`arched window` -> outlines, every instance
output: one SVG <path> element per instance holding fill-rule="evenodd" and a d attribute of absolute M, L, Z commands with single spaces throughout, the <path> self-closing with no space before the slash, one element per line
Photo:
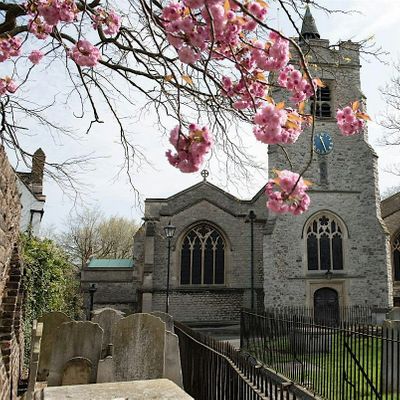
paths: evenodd
<path fill-rule="evenodd" d="M 181 284 L 201 285 L 224 284 L 225 264 L 225 245 L 223 237 L 217 229 L 206 223 L 203 223 L 196 226 L 189 231 L 182 242 L 181 255 Z"/>
<path fill-rule="evenodd" d="M 396 281 L 400 281 L 400 231 L 395 238 L 392 243 L 393 261 L 393 272 L 394 280 Z"/>
<path fill-rule="evenodd" d="M 326 86 L 322 88 L 318 87 L 316 93 L 316 117 L 321 117 L 326 118 L 331 117 L 331 98 L 330 87 Z M 313 106 L 315 98 L 311 96 L 310 101 L 310 112 L 314 111 L 313 110 Z"/>
<path fill-rule="evenodd" d="M 307 224 L 305 234 L 306 232 L 307 258 L 308 270 L 343 270 L 343 236 L 344 230 L 342 224 L 335 218 L 328 214 L 320 214 L 316 217 L 315 217 Z"/>

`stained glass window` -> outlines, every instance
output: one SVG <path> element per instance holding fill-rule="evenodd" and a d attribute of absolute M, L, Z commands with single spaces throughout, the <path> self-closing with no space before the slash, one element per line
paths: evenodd
<path fill-rule="evenodd" d="M 204 223 L 196 226 L 187 233 L 183 241 L 181 251 L 181 284 L 186 285 L 203 285 L 224 284 L 225 266 L 225 244 L 222 236 L 218 230 L 208 224 Z"/>
<path fill-rule="evenodd" d="M 330 215 L 321 214 L 309 221 L 306 230 L 307 260 L 308 270 L 343 270 L 343 231 L 342 224 Z"/>

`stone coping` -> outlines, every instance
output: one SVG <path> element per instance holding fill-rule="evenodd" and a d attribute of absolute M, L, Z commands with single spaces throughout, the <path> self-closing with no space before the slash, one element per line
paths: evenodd
<path fill-rule="evenodd" d="M 148 380 L 125 382 L 117 382 L 96 384 L 63 386 L 53 387 L 48 387 L 35 393 L 34 400 L 58 400 L 62 399 L 77 400 L 170 400 L 192 400 L 194 399 L 171 381 L 167 379 L 157 379 L 153 380 Z"/>

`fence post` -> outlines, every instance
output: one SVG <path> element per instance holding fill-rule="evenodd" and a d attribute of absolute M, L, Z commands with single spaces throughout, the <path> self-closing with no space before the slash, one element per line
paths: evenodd
<path fill-rule="evenodd" d="M 395 393 L 399 394 L 400 380 L 400 370 L 399 366 L 400 362 L 400 344 L 398 340 L 400 336 L 400 307 L 395 307 L 387 314 L 387 318 L 383 324 L 383 338 L 386 339 L 386 345 L 383 345 L 382 354 L 382 365 L 381 370 L 382 378 L 382 391 L 384 394 Z"/>

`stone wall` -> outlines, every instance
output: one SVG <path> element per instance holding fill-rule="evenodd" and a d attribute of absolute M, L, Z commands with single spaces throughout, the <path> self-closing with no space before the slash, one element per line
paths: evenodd
<path fill-rule="evenodd" d="M 309 191 L 311 199 L 310 209 L 302 215 L 294 217 L 290 215 L 271 216 L 267 233 L 264 240 L 264 265 L 266 278 L 264 285 L 266 305 L 294 305 L 305 304 L 312 307 L 314 291 L 321 287 L 330 287 L 338 291 L 341 305 L 362 305 L 382 307 L 390 307 L 392 303 L 392 283 L 390 267 L 388 234 L 381 218 L 378 185 L 377 155 L 367 141 L 367 128 L 362 134 L 351 137 L 345 137 L 340 134 L 334 116 L 337 108 L 356 100 L 366 100 L 361 90 L 359 56 L 357 44 L 344 42 L 335 50 L 328 49 L 329 42 L 325 40 L 312 40 L 311 44 L 316 46 L 310 54 L 310 65 L 316 65 L 315 75 L 320 77 L 331 88 L 331 118 L 316 118 L 315 133 L 329 133 L 333 141 L 333 151 L 325 155 L 314 154 L 312 162 L 304 177 L 313 183 Z M 308 271 L 305 239 L 303 235 L 303 229 L 308 219 L 315 213 L 329 211 L 340 217 L 347 229 L 348 238 L 344 240 L 344 271 L 333 271 L 332 279 L 328 280 L 323 271 Z M 306 129 L 294 145 L 285 146 L 292 162 L 294 171 L 301 171 L 308 162 L 310 151 L 311 129 Z M 269 146 L 269 169 L 271 175 L 273 169 L 290 169 L 283 152 L 275 146 Z M 278 90 L 277 95 L 281 94 L 281 100 L 286 100 Z"/>
<path fill-rule="evenodd" d="M 258 299 L 262 304 L 263 260 L 262 240 L 264 224 L 267 216 L 264 196 L 260 193 L 250 200 L 240 200 L 220 189 L 207 181 L 203 181 L 167 199 L 147 199 L 145 214 L 146 226 L 141 230 L 138 242 L 142 245 L 135 255 L 143 264 L 142 269 L 144 273 L 142 291 L 152 294 L 151 310 L 165 310 L 165 292 L 167 277 L 167 241 L 164 237 L 163 227 L 171 221 L 176 227 L 176 232 L 171 242 L 170 303 L 170 312 L 176 319 L 189 322 L 201 321 L 205 322 L 238 320 L 240 307 L 250 307 L 251 270 L 250 263 L 251 254 L 250 247 L 250 223 L 246 222 L 250 210 L 254 211 L 257 217 L 254 223 L 254 286 L 258 294 Z M 225 280 L 223 285 L 181 285 L 180 280 L 181 246 L 187 232 L 195 225 L 204 222 L 216 228 L 225 240 Z"/>
<path fill-rule="evenodd" d="M 394 241 L 400 234 L 400 192 L 382 201 L 381 205 L 382 217 L 390 233 L 390 239 L 392 245 Z M 397 305 L 400 300 L 400 281 L 393 281 L 393 295 L 396 300 Z M 391 255 L 393 255 L 393 251 L 391 248 Z"/>
<path fill-rule="evenodd" d="M 22 302 L 21 283 L 22 267 L 19 261 L 19 252 L 18 245 L 19 225 L 21 209 L 20 198 L 17 187 L 15 174 L 7 159 L 4 148 L 0 146 L 0 346 L 1 350 L 0 357 L 0 400 L 17 399 L 17 390 L 22 362 L 22 351 L 23 345 L 21 321 L 22 314 L 21 310 Z"/>
<path fill-rule="evenodd" d="M 89 298 L 88 289 L 91 284 L 95 283 L 97 289 L 94 295 L 94 309 L 109 307 L 115 308 L 129 314 L 137 311 L 137 291 L 138 285 L 135 270 L 131 268 L 90 268 L 84 268 L 81 272 L 81 285 L 84 295 L 84 302 L 85 306 L 89 307 Z"/>

